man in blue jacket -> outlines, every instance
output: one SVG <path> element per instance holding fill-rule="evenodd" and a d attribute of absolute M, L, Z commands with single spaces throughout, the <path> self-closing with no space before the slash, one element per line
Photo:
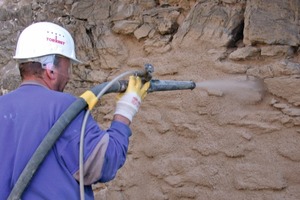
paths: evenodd
<path fill-rule="evenodd" d="M 79 63 L 75 55 L 74 42 L 69 32 L 63 28 L 55 24 L 47 22 L 40 22 L 31 25 L 24 30 L 19 37 L 14 58 L 18 63 L 22 81 L 20 87 L 13 91 L 0 97 L 0 158 L 1 162 L 0 169 L 0 199 L 7 199 L 19 176 L 34 152 L 45 136 L 61 115 L 77 98 L 63 91 L 69 79 L 72 62 Z M 117 101 L 115 113 L 110 127 L 106 130 L 100 129 L 96 121 L 90 115 L 87 122 L 84 143 L 84 169 L 85 199 L 94 199 L 91 184 L 98 182 L 106 182 L 111 180 L 115 177 L 118 170 L 125 162 L 131 132 L 129 125 L 138 110 L 141 100 L 146 94 L 149 84 L 142 85 L 140 78 L 131 75 L 128 88 L 124 95 Z M 70 124 L 52 148 L 32 179 L 22 196 L 22 200 L 56 199 L 54 200 L 79 199 L 79 154 L 80 132 L 85 112 L 81 112 Z"/>

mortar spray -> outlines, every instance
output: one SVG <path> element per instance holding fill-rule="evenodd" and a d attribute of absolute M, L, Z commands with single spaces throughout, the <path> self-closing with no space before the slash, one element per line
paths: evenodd
<path fill-rule="evenodd" d="M 229 97 L 239 101 L 250 102 L 263 100 L 262 99 L 265 93 L 265 87 L 263 81 L 260 79 L 252 77 L 246 77 L 243 79 L 222 79 L 208 80 L 196 83 L 196 88 L 206 91 L 208 95 L 215 96 L 229 96 Z"/>

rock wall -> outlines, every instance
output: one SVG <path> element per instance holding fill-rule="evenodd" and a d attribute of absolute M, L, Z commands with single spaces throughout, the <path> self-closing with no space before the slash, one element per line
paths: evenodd
<path fill-rule="evenodd" d="M 17 87 L 19 82 L 18 72 L 12 59 L 17 37 L 22 29 L 33 22 L 42 21 L 50 21 L 60 24 L 69 30 L 75 38 L 78 55 L 85 63 L 74 67 L 72 81 L 68 84 L 67 91 L 77 95 L 98 83 L 109 80 L 122 72 L 132 69 L 142 69 L 145 63 L 151 63 L 155 67 L 154 78 L 176 80 L 193 80 L 200 85 L 205 82 L 218 87 L 211 89 L 197 88 L 191 91 L 156 92 L 148 94 L 132 124 L 133 134 L 126 163 L 112 182 L 94 185 L 96 199 L 134 200 L 143 199 L 234 199 L 249 199 L 264 200 L 283 199 L 296 200 L 300 199 L 300 86 L 300 49 L 300 0 L 294 0 L 159 0 L 65 0 L 21 0 L 15 1 L 1 0 L 0 5 L 0 95 L 10 91 Z M 108 127 L 114 111 L 115 94 L 105 95 L 92 113 L 103 128 Z M 260 79 L 265 88 L 264 91 L 252 91 L 234 90 L 241 80 L 254 78 Z M 229 85 L 231 93 L 220 90 L 230 81 L 236 85 Z"/>

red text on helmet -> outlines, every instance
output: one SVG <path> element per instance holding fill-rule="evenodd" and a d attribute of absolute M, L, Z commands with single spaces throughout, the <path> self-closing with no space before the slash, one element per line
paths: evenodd
<path fill-rule="evenodd" d="M 57 39 L 57 36 L 54 37 L 56 38 L 51 38 L 47 37 L 47 41 L 53 42 L 64 45 L 65 43 L 65 42 Z"/>

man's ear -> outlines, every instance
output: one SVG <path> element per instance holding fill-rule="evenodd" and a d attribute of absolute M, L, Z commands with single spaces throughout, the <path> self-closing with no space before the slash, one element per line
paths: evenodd
<path fill-rule="evenodd" d="M 54 71 L 49 69 L 44 69 L 46 70 L 46 74 L 49 79 L 51 80 L 55 79 Z"/>

